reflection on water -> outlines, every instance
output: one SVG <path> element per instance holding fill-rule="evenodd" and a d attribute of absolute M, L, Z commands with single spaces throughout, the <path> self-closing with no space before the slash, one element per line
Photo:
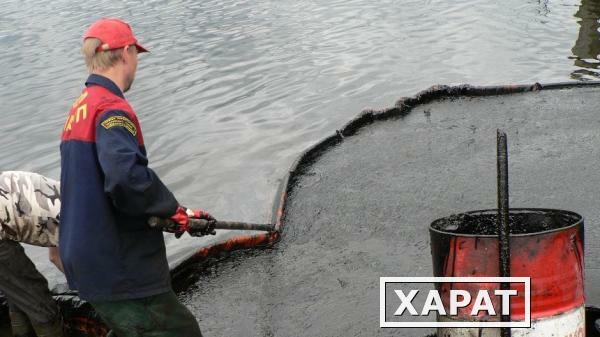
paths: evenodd
<path fill-rule="evenodd" d="M 585 80 L 596 79 L 600 76 L 598 70 L 600 63 L 598 57 L 600 54 L 600 34 L 599 30 L 600 26 L 600 2 L 593 0 L 582 0 L 579 9 L 575 15 L 580 26 L 579 30 L 579 34 L 572 50 L 574 63 L 577 68 L 572 72 L 571 77 L 577 80 Z"/>

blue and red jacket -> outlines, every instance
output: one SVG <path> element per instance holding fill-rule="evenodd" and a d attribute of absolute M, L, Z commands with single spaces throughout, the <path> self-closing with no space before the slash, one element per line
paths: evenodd
<path fill-rule="evenodd" d="M 169 217 L 175 213 L 178 202 L 153 171 L 149 168 L 141 129 L 136 115 L 117 85 L 106 77 L 92 74 L 85 83 L 86 87 L 73 105 L 65 123 L 61 139 L 61 207 L 59 241 L 60 253 L 70 288 L 78 290 L 81 298 L 90 301 L 120 300 L 145 297 L 168 292 L 171 288 L 170 277 L 162 231 L 148 227 L 147 220 L 150 216 Z"/>

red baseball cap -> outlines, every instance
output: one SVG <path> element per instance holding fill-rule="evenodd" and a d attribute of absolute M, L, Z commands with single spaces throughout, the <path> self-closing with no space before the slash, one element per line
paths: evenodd
<path fill-rule="evenodd" d="M 111 18 L 102 18 L 91 25 L 85 33 L 83 39 L 92 38 L 98 38 L 102 43 L 96 51 L 103 51 L 121 48 L 130 45 L 135 45 L 139 53 L 149 51 L 139 44 L 130 26 L 122 20 Z"/>

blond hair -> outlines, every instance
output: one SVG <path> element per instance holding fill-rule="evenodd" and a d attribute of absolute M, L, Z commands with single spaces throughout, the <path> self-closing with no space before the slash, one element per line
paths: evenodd
<path fill-rule="evenodd" d="M 84 56 L 86 65 L 89 72 L 99 71 L 107 69 L 115 65 L 119 61 L 122 56 L 123 48 L 116 49 L 104 51 L 97 51 L 98 47 L 103 43 L 99 39 L 95 38 L 85 38 L 81 51 Z"/>

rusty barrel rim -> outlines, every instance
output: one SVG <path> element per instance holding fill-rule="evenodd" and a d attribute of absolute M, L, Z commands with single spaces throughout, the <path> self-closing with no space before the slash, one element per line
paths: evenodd
<path fill-rule="evenodd" d="M 573 222 L 567 225 L 558 228 L 554 228 L 541 231 L 536 231 L 528 233 L 511 233 L 509 237 L 517 237 L 541 235 L 561 231 L 582 225 L 584 221 L 583 216 L 575 212 L 561 209 L 543 208 L 509 208 L 509 214 L 515 212 L 522 213 L 520 212 L 545 213 L 558 213 L 572 217 Z M 443 221 L 447 221 L 451 216 L 470 215 L 493 214 L 497 214 L 497 209 L 483 209 L 481 210 L 476 210 L 458 213 L 437 219 L 431 222 L 429 226 L 429 231 L 433 233 L 444 235 L 467 237 L 474 237 L 497 238 L 497 234 L 481 234 L 463 233 L 445 230 L 433 227 Z"/>

